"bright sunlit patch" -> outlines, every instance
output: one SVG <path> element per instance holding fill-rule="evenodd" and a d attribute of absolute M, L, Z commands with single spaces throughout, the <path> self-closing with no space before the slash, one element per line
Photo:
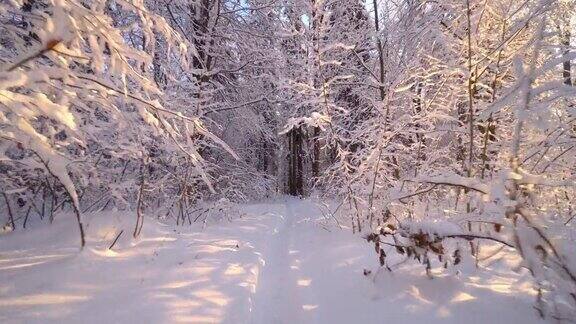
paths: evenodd
<path fill-rule="evenodd" d="M 100 238 L 109 238 L 109 236 L 114 234 L 115 231 L 117 231 L 117 229 L 113 227 L 101 227 L 96 231 L 95 236 L 99 237 Z"/>
<path fill-rule="evenodd" d="M 101 250 L 91 249 L 92 252 L 97 255 L 103 257 L 116 257 L 120 254 L 110 249 Z"/>
<path fill-rule="evenodd" d="M 249 272 L 253 275 L 248 278 L 247 283 L 249 284 L 250 292 L 254 294 L 256 292 L 258 277 L 260 272 L 258 266 L 255 265 L 251 267 Z"/>
<path fill-rule="evenodd" d="M 513 277 L 498 277 L 491 279 L 484 282 L 469 282 L 465 285 L 477 288 L 486 289 L 497 293 L 504 294 L 515 294 L 520 293 L 528 295 L 536 295 L 536 292 L 530 282 L 526 282 L 519 284 L 516 281 L 517 279 Z"/>
<path fill-rule="evenodd" d="M 140 242 L 172 242 L 177 240 L 177 238 L 173 237 L 169 237 L 163 236 L 165 237 L 147 238 L 141 239 Z M 136 243 L 133 245 L 137 245 L 137 241 Z"/>
<path fill-rule="evenodd" d="M 204 316 L 194 315 L 190 316 L 182 315 L 176 315 L 172 320 L 177 323 L 217 323 L 221 321 L 222 320 L 218 317 L 212 316 Z"/>
<path fill-rule="evenodd" d="M 14 298 L 0 299 L 0 307 L 19 306 L 51 305 L 71 303 L 79 302 L 84 301 L 89 299 L 89 297 L 84 295 L 77 295 L 55 294 L 46 293 L 46 294 L 27 295 Z"/>
<path fill-rule="evenodd" d="M 488 289 L 495 292 L 503 294 L 509 294 L 513 292 L 512 289 L 512 280 L 510 280 L 502 278 L 497 278 L 499 279 L 494 279 L 490 280 L 486 283 L 467 283 L 467 285 L 474 287 Z"/>
<path fill-rule="evenodd" d="M 46 255 L 38 255 L 30 256 L 18 257 L 12 258 L 0 259 L 0 264 L 2 263 L 6 263 L 20 261 L 29 261 L 39 259 L 45 259 L 56 258 L 65 257 L 69 255 L 70 254 L 48 254 Z"/>
<path fill-rule="evenodd" d="M 244 274 L 246 273 L 245 269 L 239 264 L 235 263 L 233 264 L 229 264 L 229 265 L 225 271 L 224 274 L 227 275 L 239 275 Z"/>
<path fill-rule="evenodd" d="M 188 273 L 197 277 L 204 276 L 211 274 L 216 268 L 213 266 L 201 264 L 199 264 L 189 269 L 183 269 L 182 272 L 184 272 Z"/>
<path fill-rule="evenodd" d="M 0 267 L 0 270 L 4 270 L 17 269 L 29 267 L 45 263 L 47 261 L 41 261 L 37 262 L 23 263 L 21 264 L 13 265 L 2 267 Z"/>
<path fill-rule="evenodd" d="M 475 299 L 477 298 L 465 292 L 461 292 L 454 296 L 450 302 L 453 303 L 463 302 L 470 301 Z"/>
<path fill-rule="evenodd" d="M 225 306 L 229 303 L 230 299 L 226 296 L 220 292 L 215 290 L 199 290 L 201 291 L 196 291 L 191 294 L 198 298 L 206 301 L 213 304 L 221 307 Z"/>
<path fill-rule="evenodd" d="M 301 286 L 306 287 L 310 285 L 312 280 L 308 279 L 299 279 L 297 282 L 298 286 Z"/>
<path fill-rule="evenodd" d="M 417 287 L 412 285 L 410 289 L 407 293 L 414 298 L 419 301 L 425 304 L 434 304 L 429 300 L 427 299 L 423 296 L 422 295 L 420 291 Z"/>
<path fill-rule="evenodd" d="M 195 282 L 189 281 L 176 281 L 167 284 L 160 287 L 162 289 L 174 289 L 183 288 L 189 286 Z"/>
<path fill-rule="evenodd" d="M 511 287 L 509 284 L 503 283 L 491 283 L 493 284 L 489 284 L 486 288 L 487 288 L 495 292 L 506 294 L 508 294 L 512 293 Z"/>

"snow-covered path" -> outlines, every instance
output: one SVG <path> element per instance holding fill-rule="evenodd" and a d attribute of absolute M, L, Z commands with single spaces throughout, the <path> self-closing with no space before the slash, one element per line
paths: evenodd
<path fill-rule="evenodd" d="M 438 274 L 432 281 L 423 275 L 423 267 L 409 264 L 394 273 L 383 272 L 376 278 L 362 275 L 364 269 L 377 269 L 376 260 L 371 246 L 349 232 L 327 224 L 318 208 L 311 201 L 286 198 L 276 202 L 244 206 L 242 217 L 212 225 L 203 230 L 199 226 L 175 227 L 147 221 L 141 239 L 135 242 L 126 234 L 112 252 L 106 248 L 120 229 L 131 229 L 133 219 L 130 215 L 108 214 L 92 215 L 88 229 L 89 244 L 87 249 L 78 254 L 74 221 L 61 217 L 51 226 L 39 226 L 24 232 L 0 236 L 0 323 L 250 323 L 257 324 L 290 323 L 508 323 L 512 322 L 539 323 L 532 309 L 533 293 L 525 276 L 486 265 L 483 271 L 463 268 L 460 275 Z"/>
<path fill-rule="evenodd" d="M 309 323 L 318 322 L 313 310 L 319 306 L 314 304 L 315 298 L 313 291 L 307 288 L 312 281 L 300 272 L 301 262 L 299 258 L 300 250 L 309 242 L 298 236 L 297 225 L 310 220 L 308 213 L 315 210 L 314 206 L 292 200 L 288 200 L 285 205 L 283 224 L 276 230 L 269 244 L 270 248 L 268 251 L 263 270 L 258 281 L 258 286 L 256 292 L 256 301 L 252 319 L 252 323 L 258 324 L 273 323 Z"/>

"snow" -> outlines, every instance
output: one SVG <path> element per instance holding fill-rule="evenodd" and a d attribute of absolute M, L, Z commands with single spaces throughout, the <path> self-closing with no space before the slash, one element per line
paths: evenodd
<path fill-rule="evenodd" d="M 284 198 L 276 201 L 240 206 L 242 216 L 212 223 L 202 230 L 202 224 L 180 227 L 146 219 L 141 238 L 134 240 L 130 235 L 136 216 L 126 212 L 106 212 L 87 215 L 87 248 L 79 253 L 76 227 L 73 215 L 59 215 L 52 225 L 35 224 L 25 231 L 14 231 L 0 236 L 0 322 L 5 323 L 289 323 L 540 323 L 533 309 L 534 293 L 527 273 L 507 271 L 516 260 L 503 252 L 481 264 L 482 269 L 476 269 L 472 263 L 464 261 L 457 272 L 434 271 L 434 279 L 428 279 L 422 266 L 406 262 L 391 273 L 377 268 L 377 259 L 370 244 L 347 229 L 341 230 L 326 220 L 313 201 Z M 125 231 L 111 251 L 108 247 L 121 229 Z M 492 253 L 488 246 L 482 250 L 488 255 Z M 365 269 L 372 272 L 364 276 Z"/>
<path fill-rule="evenodd" d="M 421 233 L 426 234 L 431 237 L 437 236 L 442 237 L 453 235 L 462 234 L 463 232 L 462 228 L 461 228 L 452 222 L 441 220 L 435 219 L 433 220 L 425 219 L 423 220 L 414 221 L 412 220 L 407 220 L 402 222 L 402 227 L 406 228 L 407 232 L 412 233 Z"/>
<path fill-rule="evenodd" d="M 329 117 L 321 114 L 317 112 L 312 112 L 310 117 L 289 118 L 286 123 L 284 127 L 279 133 L 280 136 L 286 134 L 292 130 L 301 126 L 304 125 L 311 127 L 319 127 L 323 131 L 325 130 L 323 125 L 330 124 L 331 121 Z"/>

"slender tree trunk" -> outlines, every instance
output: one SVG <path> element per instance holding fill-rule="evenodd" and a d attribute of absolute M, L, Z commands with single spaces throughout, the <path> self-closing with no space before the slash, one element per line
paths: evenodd
<path fill-rule="evenodd" d="M 377 0 L 373 0 L 374 12 L 374 18 L 376 34 L 377 45 L 379 57 L 379 72 L 380 82 L 379 89 L 380 99 L 384 101 L 385 95 L 385 90 L 384 85 L 385 77 L 384 58 L 382 41 L 381 41 L 379 33 L 380 31 L 379 18 L 378 5 Z M 388 108 L 386 111 L 386 118 L 388 118 Z"/>
<path fill-rule="evenodd" d="M 15 230 L 16 228 L 13 214 L 9 200 L 9 199 L 6 193 L 3 193 L 3 197 L 4 197 L 8 212 L 12 228 L 12 230 Z"/>
<path fill-rule="evenodd" d="M 143 159 L 142 164 L 140 169 L 141 175 L 141 180 L 139 192 L 138 194 L 136 211 L 137 215 L 136 223 L 133 234 L 133 237 L 136 238 L 138 237 L 141 231 L 143 226 L 144 218 L 142 212 L 143 195 L 145 184 L 145 163 Z"/>
<path fill-rule="evenodd" d="M 302 146 L 303 142 L 303 136 L 302 129 L 300 126 L 295 133 L 295 155 L 296 163 L 295 167 L 296 167 L 295 173 L 296 181 L 296 195 L 303 196 L 304 192 L 303 187 L 303 160 L 302 162 L 303 154 Z"/>
<path fill-rule="evenodd" d="M 469 142 L 467 176 L 471 177 L 473 172 L 474 148 L 474 102 L 475 82 L 473 74 L 472 57 L 472 44 L 471 35 L 472 31 L 471 28 L 472 10 L 470 4 L 470 0 L 467 0 L 466 3 L 467 9 L 467 32 L 468 62 L 468 102 Z"/>
<path fill-rule="evenodd" d="M 293 169 L 294 171 L 293 164 L 293 135 L 291 130 L 287 135 L 288 139 L 288 171 L 287 179 L 288 193 L 293 196 L 293 182 L 294 176 Z"/>
<path fill-rule="evenodd" d="M 81 214 L 79 207 L 77 203 L 73 201 L 72 203 L 73 209 L 77 219 L 77 222 L 79 229 L 81 241 L 81 248 L 83 248 L 84 247 L 86 243 L 85 238 L 84 226 L 83 225 Z M 70 192 L 69 195 L 71 196 Z"/>
<path fill-rule="evenodd" d="M 496 135 L 495 131 L 496 127 L 493 123 L 493 117 L 491 113 L 484 127 L 481 131 L 483 131 L 483 139 L 481 159 L 482 159 L 481 170 L 481 179 L 485 179 L 485 171 L 490 168 L 488 164 L 489 158 L 489 152 L 488 147 L 490 141 L 496 141 Z M 492 81 L 491 88 L 492 92 L 490 102 L 495 102 L 497 96 L 498 84 L 498 80 L 500 76 L 500 66 L 502 58 L 503 49 L 501 48 L 498 53 L 496 63 L 496 67 L 494 77 Z M 505 41 L 505 37 L 508 23 L 505 19 L 502 23 L 502 31 L 500 39 L 502 43 Z"/>
<path fill-rule="evenodd" d="M 320 145 L 320 128 L 318 127 L 314 127 L 313 132 L 313 159 L 312 168 L 313 176 L 314 178 L 318 178 L 320 174 L 320 156 L 321 152 Z"/>
<path fill-rule="evenodd" d="M 567 57 L 570 53 L 570 40 L 571 38 L 570 21 L 571 20 L 567 19 L 563 26 L 560 28 L 560 38 L 561 46 L 563 50 L 563 56 Z M 566 59 L 563 63 L 563 68 L 562 75 L 564 84 L 571 86 L 573 85 L 571 73 L 571 59 Z"/>

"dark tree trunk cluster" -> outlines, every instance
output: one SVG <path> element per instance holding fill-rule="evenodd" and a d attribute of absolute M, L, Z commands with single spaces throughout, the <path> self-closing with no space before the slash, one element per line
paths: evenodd
<path fill-rule="evenodd" d="M 301 126 L 289 131 L 287 135 L 289 143 L 288 164 L 288 193 L 293 196 L 301 196 L 304 194 L 303 173 L 303 140 L 304 134 Z"/>

